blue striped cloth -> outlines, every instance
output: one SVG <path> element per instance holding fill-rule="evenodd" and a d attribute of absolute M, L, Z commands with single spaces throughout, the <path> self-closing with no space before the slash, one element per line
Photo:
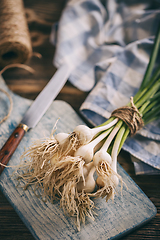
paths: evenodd
<path fill-rule="evenodd" d="M 60 19 L 59 23 L 54 25 L 51 35 L 51 42 L 56 45 L 56 50 L 53 62 L 57 68 L 66 62 L 72 67 L 72 72 L 69 78 L 70 82 L 82 91 L 90 91 L 87 98 L 80 108 L 81 114 L 95 126 L 105 121 L 109 118 L 112 111 L 117 108 L 123 106 L 129 102 L 131 96 L 134 96 L 140 86 L 149 58 L 153 44 L 156 31 L 160 21 L 160 0 L 147 1 L 139 0 L 140 1 L 102 0 L 72 0 L 68 1 Z M 133 137 L 128 138 L 124 144 L 123 149 L 129 152 L 135 167 L 135 174 L 160 174 L 160 119 L 146 126 Z"/>

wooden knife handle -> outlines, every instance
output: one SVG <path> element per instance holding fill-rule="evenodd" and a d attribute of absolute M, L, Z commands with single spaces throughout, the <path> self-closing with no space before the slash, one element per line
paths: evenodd
<path fill-rule="evenodd" d="M 1 174 L 5 167 L 4 165 L 7 165 L 12 155 L 16 149 L 28 128 L 27 126 L 23 124 L 19 124 L 18 126 L 13 132 L 9 138 L 0 151 L 0 163 L 2 163 L 3 165 L 0 164 L 0 174 Z"/>

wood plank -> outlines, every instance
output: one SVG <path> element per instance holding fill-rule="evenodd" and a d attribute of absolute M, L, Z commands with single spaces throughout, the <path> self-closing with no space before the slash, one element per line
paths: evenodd
<path fill-rule="evenodd" d="M 3 75 L 7 84 L 13 92 L 29 99 L 34 99 L 55 72 L 52 62 L 55 50 L 53 46 L 49 43 L 49 39 L 52 23 L 57 22 L 65 4 L 65 0 L 24 0 L 24 4 L 27 12 L 29 9 L 32 14 L 28 20 L 28 24 L 32 41 L 33 51 L 42 54 L 42 60 L 34 57 L 25 64 L 29 65 L 35 69 L 36 73 L 33 75 L 21 69 L 11 69 L 6 71 Z M 147 224 L 123 238 L 124 240 L 145 239 L 143 240 L 152 239 L 156 239 L 160 238 L 160 189 L 159 185 L 160 181 L 160 176 L 135 176 L 133 165 L 128 154 L 122 151 L 120 154 L 119 161 L 122 166 L 140 187 L 155 205 L 157 208 L 158 212 L 155 218 Z M 6 240 L 10 240 L 14 239 L 18 240 L 22 240 L 34 239 L 30 233 L 19 217 L 0 191 L 0 239 Z M 83 102 L 87 95 L 87 94 L 75 89 L 70 83 L 67 83 L 58 96 L 57 99 L 61 99 L 67 102 L 78 112 L 79 108 Z M 35 14 L 35 18 L 31 19 Z"/>

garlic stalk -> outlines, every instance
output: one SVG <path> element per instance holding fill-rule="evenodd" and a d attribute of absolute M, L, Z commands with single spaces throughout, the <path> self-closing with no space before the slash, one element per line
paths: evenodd
<path fill-rule="evenodd" d="M 108 129 L 113 126 L 118 122 L 118 118 L 113 119 L 114 118 L 110 119 L 110 120 L 106 122 L 106 124 L 100 126 L 95 128 L 92 128 L 92 129 L 87 126 L 83 125 L 79 125 L 74 129 L 73 133 L 75 133 L 77 135 L 78 139 L 79 140 L 81 145 L 87 144 L 88 143 L 99 133 Z"/>
<path fill-rule="evenodd" d="M 123 126 L 122 126 L 119 131 L 114 142 L 114 144 L 112 150 L 111 156 L 112 158 L 112 162 L 111 166 L 113 170 L 117 173 L 117 157 L 119 149 L 119 146 L 122 138 L 125 131 L 125 127 Z M 120 125 L 124 124 L 122 123 L 124 122 L 120 121 Z"/>
<path fill-rule="evenodd" d="M 95 146 L 100 142 L 109 134 L 112 129 L 109 129 L 107 130 L 101 134 L 96 138 L 87 144 L 85 145 L 80 146 L 75 153 L 74 156 L 77 157 L 77 156 L 82 157 L 82 159 L 86 162 L 84 163 L 88 163 L 93 159 L 94 151 Z"/>
<path fill-rule="evenodd" d="M 94 155 L 93 160 L 94 164 L 96 165 L 96 169 L 98 176 L 96 180 L 96 183 L 99 188 L 99 189 L 94 195 L 97 197 L 106 197 L 106 202 L 110 198 L 114 199 L 115 190 L 118 185 L 119 181 L 121 178 L 117 173 L 117 156 L 121 139 L 124 133 L 125 129 L 125 127 L 123 130 L 122 126 L 123 122 L 119 121 L 116 125 L 112 131 L 104 144 L 100 150 Z M 114 138 L 115 138 L 112 150 L 112 154 L 107 153 L 108 148 L 113 139 Z M 98 157 L 102 156 L 102 158 Z M 104 154 L 104 157 L 103 155 L 100 154 Z"/>
<path fill-rule="evenodd" d="M 112 159 L 109 153 L 107 153 L 108 148 L 112 141 L 119 129 L 121 125 L 122 124 L 117 124 L 112 131 L 99 151 L 96 152 L 93 157 L 93 162 L 95 166 L 99 166 L 97 165 L 102 161 L 104 161 L 110 165 L 111 165 L 112 161 Z"/>

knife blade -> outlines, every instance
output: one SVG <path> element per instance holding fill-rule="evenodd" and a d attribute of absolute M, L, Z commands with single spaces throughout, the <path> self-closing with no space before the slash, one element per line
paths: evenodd
<path fill-rule="evenodd" d="M 26 112 L 23 118 L 20 123 L 15 129 L 11 135 L 3 146 L 0 151 L 0 175 L 11 158 L 11 157 L 14 152 L 25 134 L 30 129 L 35 127 L 49 107 L 60 91 L 66 82 L 70 74 L 70 69 L 68 65 L 64 64 L 59 68 L 44 88 L 33 102 L 29 109 Z"/>

